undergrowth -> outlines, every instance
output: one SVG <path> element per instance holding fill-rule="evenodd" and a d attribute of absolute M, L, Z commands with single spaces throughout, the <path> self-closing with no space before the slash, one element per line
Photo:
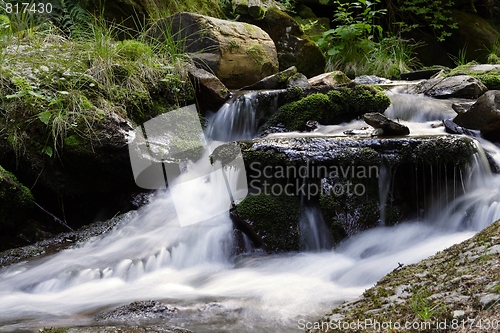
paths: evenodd
<path fill-rule="evenodd" d="M 109 23 L 100 16 L 94 16 L 75 5 L 75 1 L 59 0 L 57 10 L 66 8 L 67 12 L 58 22 L 46 17 L 36 18 L 32 15 L 9 15 L 0 11 L 0 139 L 8 145 L 18 159 L 28 152 L 51 157 L 58 156 L 66 143 L 74 146 L 79 142 L 89 142 L 92 146 L 100 141 L 95 129 L 113 113 L 139 124 L 157 115 L 186 104 L 193 100 L 193 90 L 185 72 L 185 59 L 182 41 L 175 40 L 167 30 L 162 42 L 145 38 L 145 24 L 133 32 L 116 23 Z M 119 41 L 119 36 L 139 36 Z M 90 24 L 83 23 L 87 19 Z"/>

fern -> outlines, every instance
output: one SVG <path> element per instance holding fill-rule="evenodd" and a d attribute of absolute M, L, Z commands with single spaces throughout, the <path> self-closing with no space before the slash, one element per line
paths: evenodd
<path fill-rule="evenodd" d="M 56 17 L 55 22 L 62 30 L 67 32 L 73 35 L 77 35 L 88 29 L 91 16 L 89 12 L 84 8 L 88 1 L 84 0 L 54 0 L 53 5 L 54 11 L 58 12 Z"/>

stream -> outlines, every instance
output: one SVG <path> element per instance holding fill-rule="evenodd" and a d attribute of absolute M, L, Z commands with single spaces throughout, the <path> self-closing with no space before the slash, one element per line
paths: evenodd
<path fill-rule="evenodd" d="M 92 315 L 135 301 L 158 300 L 177 308 L 177 313 L 162 321 L 165 325 L 182 327 L 197 332 L 302 332 L 297 322 L 316 320 L 342 302 L 356 297 L 401 263 L 406 265 L 417 262 L 468 238 L 500 217 L 500 177 L 491 173 L 483 155 L 478 155 L 472 171 L 462 179 L 466 194 L 428 214 L 425 219 L 405 222 L 392 227 L 382 226 L 353 236 L 332 251 L 331 240 L 324 237 L 325 226 L 320 213 L 312 208 L 308 210 L 301 221 L 301 227 L 308 230 L 306 239 L 302 239 L 305 252 L 269 255 L 247 243 L 247 253 L 234 255 L 233 224 L 227 213 L 193 225 L 181 227 L 177 218 L 173 200 L 169 190 L 158 191 L 148 205 L 128 214 L 123 223 L 109 233 L 92 239 L 78 247 L 52 255 L 12 265 L 0 270 L 0 332 L 32 332 L 42 327 L 92 325 L 94 321 Z M 410 127 L 412 135 L 444 134 L 444 127 L 431 128 L 431 124 L 452 117 L 451 102 L 409 95 L 394 90 L 390 93 L 393 103 L 385 114 Z M 245 127 L 242 132 L 237 128 L 238 120 L 229 120 L 240 112 L 225 111 L 224 115 L 215 116 L 208 130 L 224 128 L 224 140 L 246 139 L 255 134 L 257 129 Z M 201 213 L 198 207 L 217 205 L 220 200 L 203 181 L 192 182 L 186 190 L 186 198 L 196 195 L 199 205 L 187 200 L 184 208 Z M 344 131 L 368 126 L 362 121 L 354 121 L 346 124 L 321 127 L 313 133 L 271 134 L 275 136 L 321 135 L 344 136 Z M 500 149 L 489 142 L 480 139 L 480 143 L 499 163 Z M 252 100 L 232 104 L 252 107 Z"/>

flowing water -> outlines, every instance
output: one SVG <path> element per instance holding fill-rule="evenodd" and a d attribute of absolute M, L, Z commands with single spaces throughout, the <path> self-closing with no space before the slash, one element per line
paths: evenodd
<path fill-rule="evenodd" d="M 139 300 L 159 300 L 179 308 L 178 314 L 163 323 L 170 326 L 181 326 L 196 332 L 301 332 L 297 320 L 315 320 L 342 301 L 356 297 L 401 263 L 408 264 L 416 262 L 467 238 L 500 217 L 500 177 L 489 174 L 483 158 L 478 154 L 474 170 L 464 179 L 465 195 L 456 199 L 424 220 L 406 222 L 393 227 L 384 226 L 361 233 L 349 239 L 334 250 L 330 250 L 330 240 L 324 237 L 321 214 L 312 207 L 306 209 L 301 221 L 304 252 L 268 255 L 256 250 L 237 257 L 233 251 L 233 225 L 226 213 L 203 222 L 185 227 L 180 226 L 169 190 L 159 192 L 147 206 L 128 214 L 123 224 L 107 234 L 90 240 L 79 247 L 40 259 L 21 263 L 0 270 L 0 332 L 32 331 L 36 328 L 60 325 L 85 325 L 91 323 L 91 314 Z M 391 110 L 416 133 L 442 134 L 443 128 L 430 128 L 430 122 L 440 118 L 434 114 L 406 117 L 407 109 L 397 101 L 406 101 L 405 96 L 397 95 Z M 196 194 L 196 200 L 210 202 L 214 205 L 224 201 L 211 191 L 208 179 L 190 183 L 185 189 L 187 197 Z M 341 135 L 348 128 L 355 129 L 366 125 L 356 121 L 342 126 L 325 127 L 319 130 L 325 135 Z M 186 200 L 185 209 L 197 211 L 199 206 Z M 500 152 L 495 145 L 484 142 L 490 151 Z"/>

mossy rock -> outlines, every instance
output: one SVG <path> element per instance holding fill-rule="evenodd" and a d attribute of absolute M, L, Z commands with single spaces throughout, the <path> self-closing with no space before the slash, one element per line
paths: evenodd
<path fill-rule="evenodd" d="M 471 76 L 480 81 L 490 90 L 500 90 L 500 66 L 490 65 L 480 65 L 476 62 L 471 62 L 465 65 L 458 66 L 450 71 L 446 76 L 450 76 L 459 75 L 463 74 Z"/>
<path fill-rule="evenodd" d="M 282 71 L 290 67 L 295 66 L 299 72 L 309 77 L 323 73 L 326 63 L 325 57 L 319 48 L 302 30 L 300 26 L 295 19 L 275 6 L 270 6 L 267 10 L 263 19 L 255 19 L 250 16 L 240 18 L 261 28 L 268 33 L 274 42 L 278 54 L 279 70 Z"/>
<path fill-rule="evenodd" d="M 353 83 L 330 91 L 326 94 L 320 93 L 309 95 L 300 100 L 286 104 L 278 109 L 278 110 L 268 122 L 267 126 L 273 126 L 278 124 L 282 124 L 289 130 L 304 130 L 306 122 L 310 120 L 316 121 L 324 125 L 331 125 L 355 119 L 365 113 L 374 112 L 378 112 L 383 113 L 391 103 L 389 98 L 381 88 L 364 85 L 358 85 Z"/>
<path fill-rule="evenodd" d="M 240 228 L 251 235 L 251 237 L 267 251 L 295 251 L 299 250 L 299 223 L 300 205 L 297 197 L 284 195 L 276 196 L 264 193 L 256 195 L 249 195 L 231 212 L 231 216 L 235 219 Z"/>
<path fill-rule="evenodd" d="M 14 175 L 0 166 L 0 227 L 3 231 L 15 229 L 18 224 L 24 221 L 28 211 L 33 207 L 33 197 L 29 189 L 20 183 Z"/>

